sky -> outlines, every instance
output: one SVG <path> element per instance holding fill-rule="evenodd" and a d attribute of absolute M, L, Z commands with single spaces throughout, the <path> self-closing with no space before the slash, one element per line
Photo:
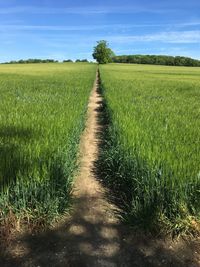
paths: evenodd
<path fill-rule="evenodd" d="M 93 48 L 98 40 L 107 40 L 111 48 L 117 55 L 130 54 L 147 54 L 178 55 L 187 56 L 200 59 L 200 0 L 125 0 L 121 1 L 117 0 L 75 0 L 71 1 L 65 0 L 0 0 L 0 62 L 31 58 L 51 58 L 59 60 L 68 59 L 87 59 L 92 60 L 92 54 Z"/>

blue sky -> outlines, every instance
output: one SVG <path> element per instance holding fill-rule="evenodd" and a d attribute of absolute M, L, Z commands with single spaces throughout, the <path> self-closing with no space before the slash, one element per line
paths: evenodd
<path fill-rule="evenodd" d="M 200 59 L 200 0 L 125 0 L 121 1 L 117 0 L 75 0 L 71 1 L 57 0 L 0 0 L 0 62 L 30 58 L 52 58 L 60 60 L 71 58 L 72 59 L 83 58 L 92 59 L 92 51 L 97 40 L 105 39 L 109 42 L 110 46 L 116 54 L 161 54 L 189 56 L 195 58 Z"/>

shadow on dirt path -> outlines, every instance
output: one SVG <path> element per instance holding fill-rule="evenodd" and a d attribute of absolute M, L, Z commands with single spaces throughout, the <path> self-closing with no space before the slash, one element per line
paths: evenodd
<path fill-rule="evenodd" d="M 96 82 L 90 97 L 88 108 L 88 117 L 85 130 L 81 139 L 80 150 L 80 171 L 76 179 L 73 197 L 74 201 L 73 210 L 70 217 L 64 223 L 59 225 L 53 229 L 37 235 L 30 235 L 26 234 L 16 238 L 13 242 L 6 258 L 1 257 L 0 262 L 1 267 L 5 266 L 42 267 L 62 267 L 66 266 L 85 267 L 112 267 L 116 266 L 155 267 L 159 266 L 166 267 L 199 267 L 199 243 L 196 241 L 189 243 L 183 240 L 175 242 L 167 240 L 153 238 L 140 233 L 133 232 L 129 227 L 122 224 L 119 217 L 120 213 L 119 207 L 110 202 L 108 197 L 109 191 L 100 182 L 94 170 L 96 161 L 98 160 L 99 134 L 103 129 L 98 119 L 101 114 L 102 97 L 97 89 L 99 83 L 97 74 Z"/>

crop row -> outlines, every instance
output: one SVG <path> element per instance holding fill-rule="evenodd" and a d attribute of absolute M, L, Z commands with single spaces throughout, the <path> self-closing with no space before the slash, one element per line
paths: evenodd
<path fill-rule="evenodd" d="M 94 80 L 96 68 L 94 64 L 81 64 L 77 65 L 73 64 L 37 64 L 33 65 L 14 65 L 0 66 L 0 90 L 1 94 L 0 107 L 0 182 L 1 186 L 0 203 L 0 214 L 2 220 L 11 212 L 20 217 L 33 221 L 37 218 L 41 219 L 43 223 L 50 222 L 69 207 L 72 184 L 72 179 L 77 160 L 77 151 L 80 135 L 84 126 L 85 114 L 87 107 L 88 99 Z"/>
<path fill-rule="evenodd" d="M 109 64 L 100 67 L 101 85 L 105 99 L 106 114 L 109 121 L 109 125 L 104 136 L 105 140 L 101 153 L 100 163 L 101 173 L 105 178 L 110 187 L 116 191 L 121 198 L 126 211 L 124 217 L 132 224 L 153 230 L 164 229 L 176 232 L 185 231 L 195 231 L 200 217 L 200 116 L 199 102 L 200 98 L 200 68 L 195 69 L 174 67 L 142 66 Z"/>

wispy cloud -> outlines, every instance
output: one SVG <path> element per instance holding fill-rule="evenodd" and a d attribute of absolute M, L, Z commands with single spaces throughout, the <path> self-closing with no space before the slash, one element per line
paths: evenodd
<path fill-rule="evenodd" d="M 17 7 L 12 7 L 0 8 L 0 14 L 15 14 L 20 13 L 45 14 L 84 14 L 89 13 L 87 14 L 93 13 L 91 14 L 105 13 L 106 11 L 106 9 L 101 9 L 103 8 L 98 9 L 94 8 L 95 9 L 88 8 L 90 9 L 82 8 L 55 8 L 43 7 L 25 6 L 15 6 Z"/>
<path fill-rule="evenodd" d="M 7 25 L 6 27 L 2 25 L 0 27 L 0 33 L 1 31 L 0 39 L 4 40 L 8 40 L 17 38 L 22 37 L 26 39 L 32 37 L 36 42 L 43 40 L 53 47 L 56 42 L 56 46 L 66 46 L 66 41 L 68 43 L 72 43 L 76 40 L 80 40 L 85 41 L 88 45 L 88 42 L 93 42 L 96 40 L 105 39 L 114 44 L 132 44 L 135 42 L 145 43 L 149 42 L 166 43 L 189 44 L 196 44 L 200 43 L 200 30 L 168 31 L 162 31 L 154 33 L 137 35 L 131 34 L 115 34 L 115 31 L 108 32 L 100 30 L 105 29 L 109 29 L 115 27 L 117 32 L 119 32 L 119 29 L 123 29 L 124 25 L 113 25 L 71 26 L 43 26 L 29 25 Z M 87 31 L 91 31 L 92 29 L 96 32 L 88 37 L 84 33 L 80 34 L 80 32 Z M 38 30 L 45 32 L 39 35 Z M 59 34 L 56 32 L 59 31 Z M 34 32 L 31 31 L 34 30 Z"/>
<path fill-rule="evenodd" d="M 113 31 L 120 30 L 128 30 L 136 28 L 181 28 L 193 26 L 198 26 L 200 25 L 200 21 L 196 21 L 169 23 L 147 23 L 149 22 L 144 23 L 126 24 L 104 24 L 94 25 L 96 24 L 90 25 L 80 25 L 72 26 L 74 25 L 69 26 L 63 25 L 26 25 L 18 23 L 21 21 L 2 21 L 0 25 L 0 31 L 7 31 L 11 30 L 16 31 L 88 31 L 101 30 L 112 29 Z"/>
<path fill-rule="evenodd" d="M 10 24 L 1 24 L 0 26 L 0 30 L 5 31 L 10 30 L 29 31 L 35 30 L 38 31 L 85 31 L 96 30 L 113 29 L 117 30 L 122 29 L 140 28 L 144 28 L 149 27 L 147 28 L 156 27 L 160 27 L 163 25 L 161 24 L 111 24 L 91 25 L 83 25 L 73 26 L 53 25 L 30 25 Z M 164 23 L 163 26 L 167 26 Z"/>
<path fill-rule="evenodd" d="M 0 30 L 6 31 L 9 30 L 29 31 L 35 30 L 38 31 L 81 31 L 86 30 L 84 31 L 91 30 L 95 30 L 100 29 L 109 28 L 109 25 L 90 25 L 80 26 L 82 25 L 76 26 L 69 26 L 51 25 L 16 25 L 8 24 L 6 25 L 0 25 Z M 118 25 L 119 27 L 121 26 L 119 25 Z"/>
<path fill-rule="evenodd" d="M 200 25 L 200 20 L 196 21 L 194 21 L 186 22 L 178 23 L 177 26 L 184 26 L 182 27 L 187 26 L 196 26 Z"/>
<path fill-rule="evenodd" d="M 164 13 L 176 11 L 176 10 L 168 8 L 151 8 L 149 7 L 145 8 L 141 6 L 137 6 L 136 5 L 132 6 L 108 6 L 104 7 L 98 6 L 100 7 L 83 7 L 61 8 L 51 8 L 47 7 L 25 6 L 20 6 L 12 7 L 0 8 L 0 14 L 13 14 L 17 13 L 42 14 L 70 14 L 85 15 L 89 15 L 94 14 L 92 15 L 103 14 L 108 14 L 112 13 L 119 14 L 143 13 Z"/>
<path fill-rule="evenodd" d="M 152 34 L 139 35 L 119 36 L 114 36 L 110 37 L 110 41 L 115 42 L 121 43 L 140 42 L 155 42 L 174 43 L 199 43 L 200 41 L 200 31 L 196 30 L 198 31 L 181 31 L 167 32 L 163 32 Z"/>
<path fill-rule="evenodd" d="M 136 28 L 152 28 L 156 27 L 157 28 L 166 27 L 183 28 L 187 26 L 196 26 L 200 25 L 200 22 L 183 22 L 185 23 L 167 24 L 154 24 L 150 23 L 142 24 L 111 24 L 91 25 L 66 26 L 60 25 L 31 25 L 11 24 L 1 24 L 0 26 L 0 30 L 3 31 L 13 30 L 16 31 L 89 31 L 98 30 L 115 29 L 113 30 L 127 29 L 125 30 Z"/>

